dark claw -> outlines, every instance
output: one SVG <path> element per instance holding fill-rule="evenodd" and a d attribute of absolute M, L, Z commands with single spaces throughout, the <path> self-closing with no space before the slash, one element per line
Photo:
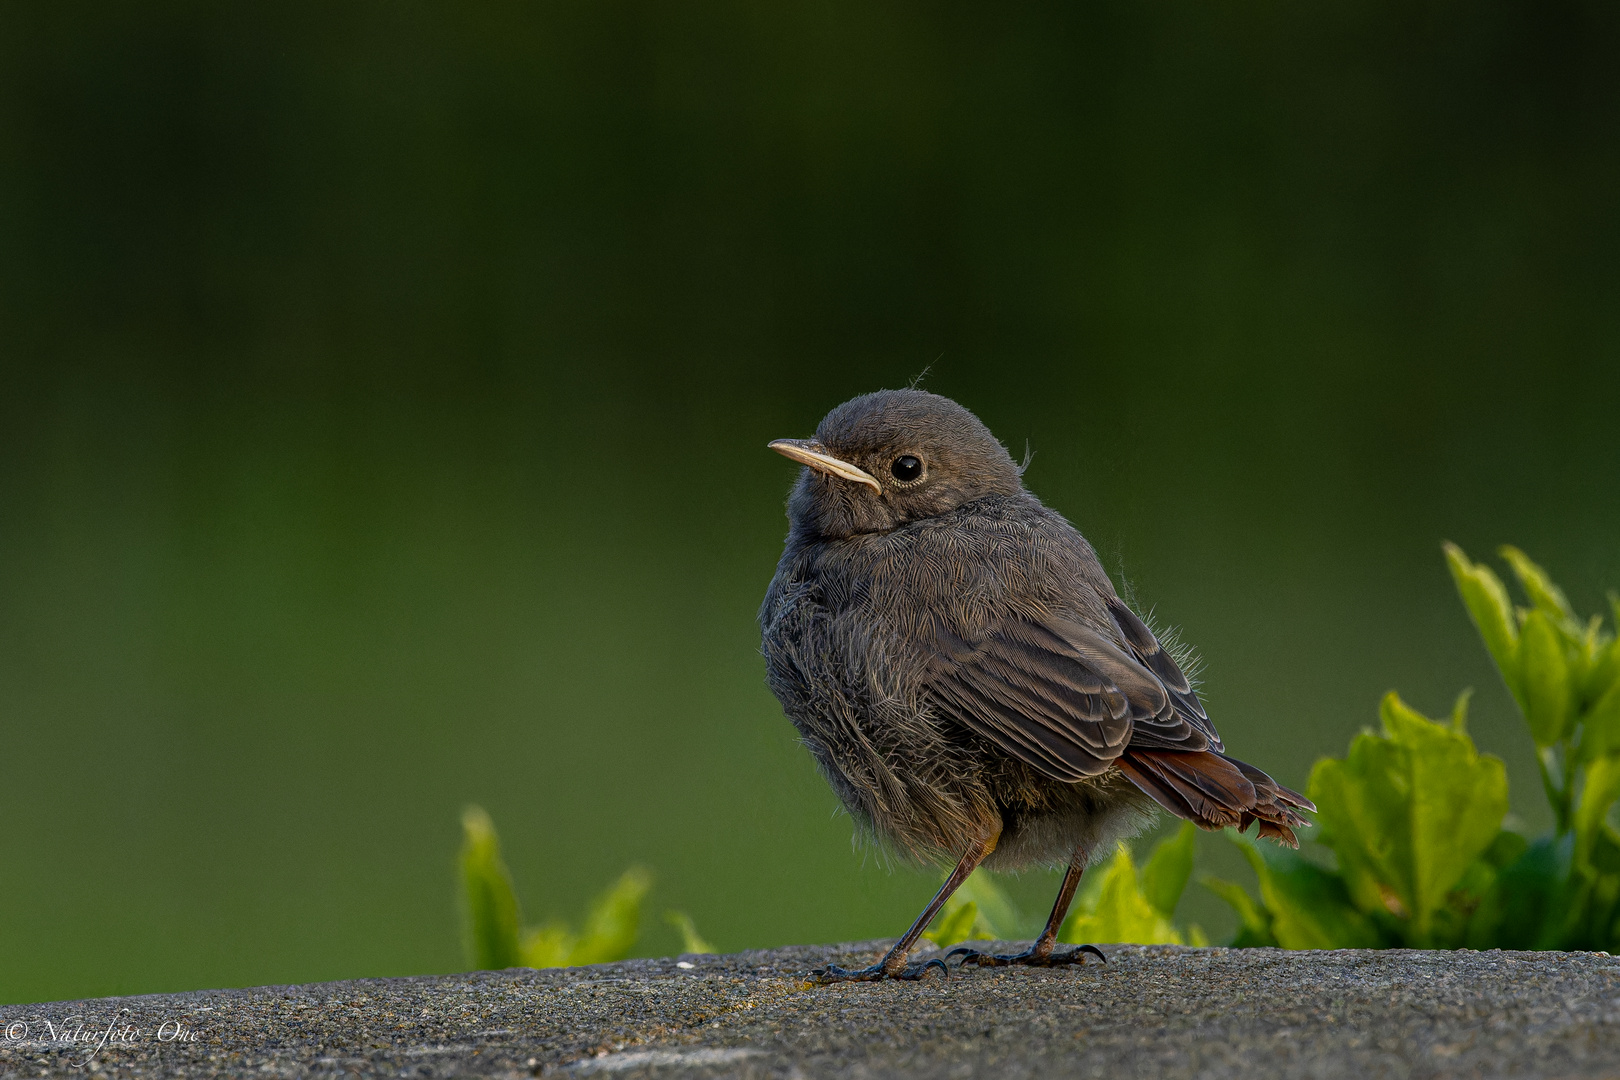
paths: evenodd
<path fill-rule="evenodd" d="M 1086 944 L 1065 953 L 1054 952 L 1044 955 L 1039 954 L 1034 946 L 1020 954 L 990 954 L 981 952 L 970 947 L 957 947 L 946 953 L 945 960 L 960 954 L 962 965 L 972 964 L 985 967 L 1014 966 L 1053 967 L 1084 962 L 1083 957 L 1089 953 L 1105 963 L 1106 957 L 1097 946 Z"/>
<path fill-rule="evenodd" d="M 865 969 L 847 970 L 834 965 L 814 970 L 809 975 L 821 985 L 841 982 L 878 981 L 888 978 L 910 981 L 921 980 L 930 969 L 937 967 L 948 979 L 950 971 L 943 959 L 935 957 L 923 962 L 909 964 L 898 973 L 889 973 L 881 962 Z"/>

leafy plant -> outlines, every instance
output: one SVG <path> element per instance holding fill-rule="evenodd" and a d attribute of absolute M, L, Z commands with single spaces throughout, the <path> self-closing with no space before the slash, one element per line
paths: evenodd
<path fill-rule="evenodd" d="M 471 968 L 496 970 L 522 965 L 520 942 L 522 920 L 512 879 L 500 855 L 498 838 L 491 819 L 481 807 L 469 806 L 463 812 L 464 839 L 460 858 L 463 904 L 464 950 Z"/>
<path fill-rule="evenodd" d="M 464 945 L 469 964 L 476 969 L 499 969 L 515 966 L 545 968 L 610 962 L 628 956 L 637 938 L 643 900 L 651 885 L 651 874 L 634 866 L 589 905 L 582 931 L 576 933 L 562 920 L 551 920 L 537 927 L 524 928 L 521 910 L 510 873 L 500 855 L 499 841 L 489 814 L 472 805 L 463 814 L 464 839 L 460 859 L 463 894 Z M 671 912 L 666 914 L 682 932 L 687 952 L 713 952 L 685 913 Z"/>
<path fill-rule="evenodd" d="M 1468 944 L 1478 947 L 1609 949 L 1620 942 L 1620 836 L 1608 820 L 1620 790 L 1620 640 L 1603 628 L 1601 616 L 1578 620 L 1562 591 L 1541 568 L 1514 547 L 1500 549 L 1528 601 L 1528 607 L 1512 607 L 1500 581 L 1487 566 L 1471 563 L 1460 549 L 1448 544 L 1445 553 L 1455 581 L 1504 681 L 1523 714 L 1536 748 L 1543 786 L 1554 814 L 1554 832 L 1525 845 L 1515 860 L 1505 866 L 1471 927 Z M 1609 600 L 1616 622 L 1620 624 L 1620 597 L 1611 592 Z"/>
<path fill-rule="evenodd" d="M 1157 843 L 1139 875 L 1128 846 L 1121 842 L 1107 865 L 1084 881 L 1073 910 L 1058 933 L 1059 941 L 1076 944 L 1132 943 L 1143 944 L 1209 944 L 1202 930 L 1194 924 L 1183 931 L 1171 923 L 1174 910 L 1192 874 L 1196 828 L 1189 822 L 1183 822 L 1174 835 Z"/>
<path fill-rule="evenodd" d="M 1336 852 L 1342 877 L 1355 906 L 1380 926 L 1381 934 L 1411 948 L 1459 946 L 1483 886 L 1495 875 L 1489 860 L 1479 863 L 1495 843 L 1508 809 L 1508 779 L 1500 758 L 1479 755 L 1466 732 L 1467 693 L 1457 699 L 1448 725 L 1429 720 L 1389 693 L 1380 707 L 1384 735 L 1363 734 L 1354 739 L 1347 759 L 1321 759 L 1313 770 L 1308 789 L 1317 806 L 1322 840 Z"/>
<path fill-rule="evenodd" d="M 716 950 L 699 933 L 692 918 L 685 912 L 666 910 L 664 914 L 664 921 L 673 927 L 680 933 L 683 943 L 683 954 L 713 954 Z"/>
<path fill-rule="evenodd" d="M 1158 843 L 1139 874 L 1127 845 L 1120 844 L 1111 860 L 1087 873 L 1072 912 L 1057 935 L 1064 943 L 1083 943 L 1204 944 L 1208 941 L 1196 925 L 1183 932 L 1169 921 L 1192 872 L 1195 829 L 1185 822 L 1175 835 Z M 1010 940 L 1034 935 L 1039 929 L 1025 920 L 989 875 L 980 870 L 971 875 L 951 898 L 924 936 L 944 948 L 971 939 Z"/>
<path fill-rule="evenodd" d="M 1603 629 L 1601 615 L 1578 621 L 1561 589 L 1516 547 L 1502 547 L 1501 554 L 1515 574 L 1529 602 L 1529 607 L 1513 608 L 1500 581 L 1487 565 L 1471 563 L 1459 547 L 1449 544 L 1444 548 L 1452 576 L 1503 680 L 1521 710 L 1537 749 L 1543 782 L 1560 836 L 1579 828 L 1577 798 L 1589 769 L 1596 763 L 1620 752 L 1620 641 Z M 1620 622 L 1620 595 L 1609 594 L 1616 622 Z"/>
<path fill-rule="evenodd" d="M 1296 852 L 1232 835 L 1256 873 L 1261 893 L 1258 902 L 1233 883 L 1207 878 L 1202 882 L 1233 906 L 1241 924 L 1237 945 L 1279 945 L 1286 948 L 1389 947 L 1453 947 L 1461 944 L 1469 921 L 1496 869 L 1488 858 L 1507 810 L 1507 781 L 1501 761 L 1477 753 L 1465 730 L 1467 697 L 1460 698 L 1447 725 L 1427 719 L 1390 693 L 1381 705 L 1383 732 L 1357 735 L 1346 759 L 1322 759 L 1313 770 L 1308 792 L 1319 808 L 1320 840 L 1337 854 L 1338 871 L 1326 869 Z"/>
<path fill-rule="evenodd" d="M 1620 837 L 1607 818 L 1620 792 L 1620 644 L 1597 617 L 1581 623 L 1546 573 L 1514 547 L 1501 550 L 1529 603 L 1516 609 L 1497 575 L 1448 543 L 1444 552 L 1457 587 L 1536 744 L 1544 788 L 1554 811 L 1555 831 L 1532 842 L 1502 826 L 1508 810 L 1507 777 L 1500 760 L 1477 752 L 1466 730 L 1467 694 L 1460 696 L 1447 722 L 1431 721 L 1390 693 L 1381 704 L 1382 732 L 1358 735 L 1345 759 L 1322 759 L 1313 770 L 1307 793 L 1319 806 L 1320 841 L 1331 850 L 1337 866 L 1327 868 L 1294 853 L 1234 837 L 1257 874 L 1259 900 L 1233 883 L 1207 877 L 1203 882 L 1232 906 L 1241 923 L 1236 945 L 1279 945 L 1286 948 L 1393 947 L 1609 948 L 1620 941 Z M 1620 600 L 1610 596 L 1619 621 Z"/>
<path fill-rule="evenodd" d="M 1318 760 L 1309 782 L 1328 862 L 1227 831 L 1256 874 L 1258 898 L 1236 883 L 1206 876 L 1200 882 L 1233 907 L 1240 923 L 1234 946 L 1620 949 L 1620 832 L 1608 820 L 1620 794 L 1620 642 L 1597 615 L 1581 622 L 1556 584 L 1517 548 L 1500 549 L 1527 602 L 1516 608 L 1497 574 L 1447 543 L 1444 553 L 1456 586 L 1531 735 L 1555 824 L 1550 834 L 1531 840 L 1504 826 L 1509 806 L 1507 773 L 1499 758 L 1478 752 L 1467 730 L 1467 691 L 1444 720 L 1428 719 L 1391 692 L 1380 704 L 1381 729 L 1357 735 L 1344 758 Z M 465 812 L 462 867 L 468 957 L 477 968 L 572 965 L 622 958 L 633 946 L 650 875 L 634 867 L 592 904 L 580 933 L 557 920 L 527 930 L 490 819 L 472 806 Z M 1195 828 L 1187 823 L 1158 845 L 1139 871 L 1124 843 L 1104 865 L 1091 869 L 1058 938 L 1065 943 L 1207 943 L 1199 927 L 1177 928 L 1171 917 L 1193 869 Z M 969 939 L 1013 939 L 1035 932 L 992 878 L 980 870 L 952 896 L 925 935 L 944 948 Z M 712 952 L 686 914 L 665 912 L 690 953 Z M 1610 595 L 1615 621 L 1620 624 L 1620 596 Z"/>
<path fill-rule="evenodd" d="M 595 898 L 589 906 L 582 931 L 576 934 L 566 922 L 556 918 L 522 932 L 520 950 L 523 966 L 538 968 L 574 966 L 607 962 L 625 958 L 634 946 L 639 926 L 641 903 L 651 884 L 651 875 L 641 868 L 631 867 L 609 889 Z"/>
<path fill-rule="evenodd" d="M 1241 886 L 1207 876 L 1202 882 L 1237 909 L 1242 927 L 1233 944 L 1241 947 L 1274 946 L 1300 949 L 1313 948 L 1372 947 L 1379 944 L 1365 918 L 1353 908 L 1347 891 L 1341 879 L 1290 850 L 1258 844 L 1234 833 L 1229 833 L 1254 869 L 1260 886 L 1260 901 L 1251 900 Z"/>
<path fill-rule="evenodd" d="M 1016 907 L 990 875 L 981 868 L 975 870 L 951 896 L 924 936 L 944 949 L 966 940 L 1010 940 L 1021 937 L 1028 926 Z"/>

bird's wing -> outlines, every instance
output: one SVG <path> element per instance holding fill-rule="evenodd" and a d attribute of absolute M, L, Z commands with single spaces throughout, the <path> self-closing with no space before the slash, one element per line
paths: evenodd
<path fill-rule="evenodd" d="M 1130 745 L 1197 751 L 1217 746 L 1204 731 L 1209 724 L 1188 683 L 1141 622 L 1132 615 L 1116 636 L 1061 616 L 1007 618 L 971 641 L 935 622 L 931 627 L 932 649 L 927 675 L 927 691 L 944 712 L 1048 776 L 1070 782 L 1105 771 Z M 1137 629 L 1154 648 L 1142 651 L 1132 638 Z M 1196 710 L 1191 716 L 1182 715 L 1185 700 Z M 1155 669 L 1173 673 L 1169 686 Z"/>
<path fill-rule="evenodd" d="M 1109 612 L 1122 639 L 1138 662 L 1152 672 L 1169 695 L 1179 724 L 1166 731 L 1139 730 L 1130 745 L 1186 750 L 1211 749 L 1224 752 L 1224 746 L 1188 678 L 1146 625 L 1116 596 L 1107 601 Z M 1182 726 L 1203 736 L 1203 745 L 1182 730 Z"/>

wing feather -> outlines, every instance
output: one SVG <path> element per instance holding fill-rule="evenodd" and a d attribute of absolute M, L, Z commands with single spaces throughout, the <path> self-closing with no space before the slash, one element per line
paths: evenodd
<path fill-rule="evenodd" d="M 1145 623 L 1117 597 L 1108 601 L 1109 612 L 1122 638 L 1142 665 L 1154 674 L 1170 697 L 1180 720 L 1203 736 L 1204 746 L 1196 745 L 1196 740 L 1185 739 L 1172 743 L 1146 743 L 1142 745 L 1162 745 L 1166 748 L 1224 750 L 1224 746 L 1189 680 Z"/>
<path fill-rule="evenodd" d="M 936 623 L 931 630 L 927 691 L 944 712 L 1049 777 L 1073 783 L 1117 766 L 1136 786 L 1172 812 L 1210 829 L 1259 822 L 1260 833 L 1293 844 L 1295 829 L 1305 824 L 1297 811 L 1313 809 L 1308 801 L 1249 764 L 1223 756 L 1223 745 L 1188 678 L 1141 619 L 1115 598 L 1108 601 L 1111 625 L 1103 628 L 1060 616 L 1007 618 L 989 627 L 973 640 Z"/>
<path fill-rule="evenodd" d="M 1010 617 L 993 624 L 971 641 L 958 631 L 933 623 L 930 690 L 951 715 L 1049 776 L 1068 780 L 1104 772 L 1128 747 L 1184 752 L 1224 749 L 1191 683 L 1144 622 L 1116 597 L 1106 601 L 1111 622 L 1101 627 L 1060 615 Z"/>

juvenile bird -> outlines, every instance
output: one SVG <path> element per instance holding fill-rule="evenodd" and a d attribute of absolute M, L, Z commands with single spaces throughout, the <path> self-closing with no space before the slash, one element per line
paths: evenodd
<path fill-rule="evenodd" d="M 908 964 L 909 951 L 955 889 L 980 865 L 995 869 L 1068 864 L 1044 931 L 1030 949 L 1012 956 L 957 949 L 966 963 L 1048 966 L 1078 961 L 1093 945 L 1058 953 L 1054 942 L 1088 862 L 1145 825 L 1159 806 L 1209 829 L 1258 823 L 1258 834 L 1292 845 L 1310 801 L 1228 756 L 1190 681 L 1146 624 L 1119 598 L 1086 538 L 1026 489 L 1009 453 L 971 412 L 949 399 L 915 389 L 869 393 L 833 409 L 810 440 L 780 439 L 769 447 L 804 465 L 788 499 L 789 535 L 760 613 L 768 682 L 834 791 L 861 827 L 904 856 L 957 864 L 937 894 L 890 952 L 870 969 L 817 971 L 823 981 L 915 979 L 944 961 Z"/>

